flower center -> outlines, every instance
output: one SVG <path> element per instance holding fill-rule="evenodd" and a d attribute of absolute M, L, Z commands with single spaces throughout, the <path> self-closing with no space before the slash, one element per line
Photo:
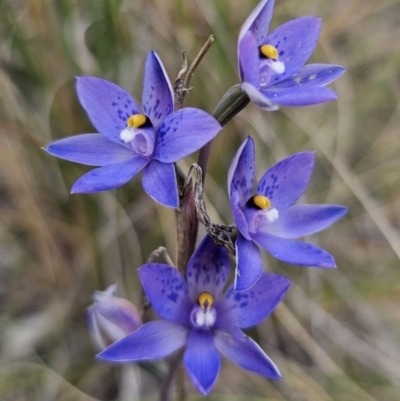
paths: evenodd
<path fill-rule="evenodd" d="M 211 293 L 207 292 L 204 292 L 199 295 L 198 300 L 198 307 L 197 305 L 192 309 L 191 316 L 191 320 L 192 324 L 196 327 L 212 327 L 216 320 L 217 314 L 215 308 L 213 307 L 214 299 Z"/>
<path fill-rule="evenodd" d="M 149 119 L 144 115 L 140 114 L 136 114 L 129 117 L 126 122 L 126 127 L 120 133 L 120 139 L 125 143 L 130 144 L 133 151 L 140 155 L 145 156 L 149 156 L 153 153 L 154 149 L 155 141 L 155 134 L 153 128 Z"/>
<path fill-rule="evenodd" d="M 207 292 L 204 292 L 200 294 L 198 298 L 198 302 L 201 307 L 203 310 L 207 310 L 210 309 L 213 304 L 214 300 L 214 299 L 211 293 Z"/>
<path fill-rule="evenodd" d="M 261 195 L 257 195 L 252 198 L 254 205 L 261 209 L 269 209 L 271 206 L 271 201 L 266 197 Z"/>
<path fill-rule="evenodd" d="M 260 46 L 260 50 L 261 54 L 268 58 L 274 59 L 278 59 L 278 50 L 274 46 L 267 44 Z"/>
<path fill-rule="evenodd" d="M 262 88 L 268 86 L 273 75 L 282 75 L 285 71 L 285 64 L 279 60 L 279 54 L 277 48 L 269 44 L 261 45 L 259 49 L 261 59 L 260 66 L 260 87 Z"/>
<path fill-rule="evenodd" d="M 127 121 L 127 124 L 129 128 L 138 128 L 142 126 L 147 122 L 147 118 L 145 115 L 137 114 L 129 117 Z"/>
<path fill-rule="evenodd" d="M 259 230 L 263 225 L 268 224 L 273 222 L 279 218 L 279 211 L 275 208 L 272 207 L 272 204 L 270 199 L 262 195 L 256 195 L 249 199 L 247 203 L 248 208 L 245 212 L 249 226 L 250 232 L 255 232 Z"/>

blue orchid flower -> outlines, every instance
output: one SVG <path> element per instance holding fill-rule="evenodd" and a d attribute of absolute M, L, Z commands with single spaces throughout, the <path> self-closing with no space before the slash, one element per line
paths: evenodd
<path fill-rule="evenodd" d="M 336 94 L 333 90 L 323 87 L 335 80 L 344 73 L 345 68 L 337 65 L 314 64 L 304 65 L 312 53 L 317 43 L 321 28 L 321 19 L 313 17 L 304 17 L 292 20 L 280 26 L 268 35 L 268 31 L 274 5 L 274 0 L 262 0 L 244 23 L 239 33 L 238 48 L 239 73 L 241 81 L 241 88 L 258 107 L 267 110 L 275 110 L 281 106 L 308 106 L 337 99 Z"/>
<path fill-rule="evenodd" d="M 238 237 L 235 245 L 236 249 L 237 267 L 235 290 L 242 290 L 250 287 L 255 283 L 262 273 L 263 267 L 259 245 L 280 261 L 297 265 L 330 268 L 336 267 L 334 258 L 327 252 L 314 245 L 295 239 L 321 230 L 331 225 L 343 216 L 348 209 L 338 205 L 293 205 L 303 193 L 308 185 L 314 165 L 314 152 L 308 151 L 292 155 L 279 162 L 266 171 L 258 183 L 254 196 L 253 191 L 255 168 L 255 155 L 253 138 L 248 137 L 240 147 L 231 164 L 228 174 L 228 190 L 233 217 L 238 229 Z"/>
<path fill-rule="evenodd" d="M 221 129 L 220 125 L 212 116 L 201 110 L 194 108 L 184 108 L 174 112 L 174 99 L 171 85 L 163 66 L 155 51 L 149 53 L 145 65 L 143 89 L 143 113 L 129 93 L 113 83 L 95 77 L 78 77 L 77 82 L 77 90 L 80 102 L 88 114 L 91 121 L 100 134 L 83 134 L 60 140 L 47 146 L 45 150 L 51 154 L 70 161 L 100 167 L 89 172 L 76 181 L 72 188 L 71 193 L 90 193 L 116 188 L 126 183 L 143 169 L 142 184 L 144 189 L 153 199 L 166 206 L 176 208 L 179 204 L 174 163 L 196 151 L 216 136 Z"/>
<path fill-rule="evenodd" d="M 277 379 L 281 377 L 278 369 L 257 344 L 241 330 L 258 324 L 271 313 L 284 296 L 290 285 L 290 280 L 278 274 L 264 273 L 250 290 L 234 293 L 232 285 L 223 293 L 229 275 L 230 265 L 227 251 L 221 247 L 217 247 L 207 235 L 194 253 L 187 267 L 187 281 L 177 269 L 167 265 L 151 263 L 139 267 L 139 275 L 145 292 L 155 310 L 164 320 L 148 322 L 131 334 L 113 344 L 98 355 L 100 359 L 115 362 L 128 362 L 162 358 L 185 346 L 184 363 L 190 378 L 197 390 L 205 395 L 210 392 L 217 378 L 221 363 L 220 353 L 241 367 L 272 379 Z"/>

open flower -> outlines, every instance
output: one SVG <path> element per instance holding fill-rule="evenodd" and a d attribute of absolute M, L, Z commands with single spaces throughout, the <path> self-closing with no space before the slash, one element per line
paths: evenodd
<path fill-rule="evenodd" d="M 233 216 L 238 229 L 238 237 L 236 241 L 237 275 L 236 275 L 235 290 L 243 290 L 253 285 L 261 275 L 263 269 L 261 255 L 257 244 L 281 261 L 297 265 L 330 268 L 336 267 L 335 261 L 329 253 L 311 244 L 293 239 L 317 232 L 334 223 L 346 213 L 347 208 L 337 205 L 294 205 L 306 189 L 310 179 L 314 164 L 314 152 L 308 151 L 292 155 L 279 162 L 266 171 L 258 183 L 254 196 L 253 191 L 255 168 L 254 142 L 249 136 L 240 147 L 231 164 L 228 174 L 228 190 Z"/>
<path fill-rule="evenodd" d="M 116 285 L 112 285 L 104 291 L 96 291 L 93 296 L 94 304 L 87 309 L 87 315 L 89 328 L 94 342 L 99 349 L 103 349 L 111 344 L 136 330 L 142 323 L 140 315 L 136 307 L 126 299 L 117 297 L 116 292 Z"/>
<path fill-rule="evenodd" d="M 272 379 L 280 379 L 280 373 L 274 364 L 256 343 L 242 332 L 241 328 L 247 328 L 256 325 L 269 315 L 281 300 L 289 288 L 290 280 L 278 274 L 264 273 L 250 290 L 235 293 L 231 285 L 225 294 L 222 293 L 229 275 L 230 266 L 228 254 L 224 248 L 216 246 L 212 240 L 207 236 L 202 242 L 190 260 L 187 268 L 187 281 L 177 269 L 167 265 L 150 263 L 139 268 L 139 274 L 145 292 L 155 310 L 164 320 L 148 322 L 133 333 L 115 343 L 98 355 L 100 359 L 115 362 L 127 362 L 158 358 L 162 358 L 185 346 L 184 363 L 190 378 L 197 389 L 203 394 L 209 394 L 218 375 L 221 361 L 218 351 L 227 358 L 244 368 Z"/>
<path fill-rule="evenodd" d="M 241 87 L 255 104 L 263 109 L 270 110 L 277 110 L 279 105 L 288 106 L 306 106 L 326 102 L 337 98 L 335 91 L 323 87 L 332 82 L 345 72 L 345 68 L 336 65 L 314 64 L 304 65 L 312 53 L 318 40 L 321 28 L 321 19 L 313 17 L 304 17 L 292 20 L 280 26 L 268 35 L 268 31 L 274 5 L 274 0 L 262 0 L 240 29 L 238 44 L 239 74 L 242 83 Z"/>
<path fill-rule="evenodd" d="M 61 158 L 88 165 L 101 167 L 93 170 L 81 177 L 72 187 L 71 193 L 90 193 L 112 189 L 123 185 L 144 168 L 142 182 L 144 189 L 151 197 L 165 206 L 178 207 L 179 202 L 175 171 L 173 163 L 196 151 L 216 136 L 222 127 L 212 116 L 196 108 L 184 108 L 174 112 L 174 99 L 171 85 L 163 66 L 155 51 L 149 53 L 145 66 L 142 101 L 143 112 L 129 93 L 113 83 L 94 77 L 77 77 L 77 90 L 80 101 L 92 122 L 100 134 L 85 134 L 71 137 L 54 142 L 44 149 L 50 153 Z"/>

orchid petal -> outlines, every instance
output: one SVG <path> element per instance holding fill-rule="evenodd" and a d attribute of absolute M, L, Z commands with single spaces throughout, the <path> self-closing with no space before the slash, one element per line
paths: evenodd
<path fill-rule="evenodd" d="M 337 95 L 332 89 L 323 87 L 311 87 L 307 88 L 299 87 L 295 87 L 290 89 L 284 90 L 263 90 L 262 93 L 270 99 L 270 100 L 278 105 L 283 106 L 297 107 L 306 106 L 324 103 L 337 99 Z"/>
<path fill-rule="evenodd" d="M 184 355 L 184 362 L 189 375 L 192 382 L 198 391 L 204 395 L 207 395 L 211 390 L 217 378 L 220 368 L 221 362 L 220 357 L 214 345 L 212 333 L 208 330 L 192 330 L 188 338 L 187 349 Z"/>
<path fill-rule="evenodd" d="M 249 241 L 239 234 L 235 244 L 236 250 L 236 265 L 237 263 L 234 287 L 236 291 L 242 291 L 252 286 L 259 278 L 263 270 L 261 254 L 255 242 Z"/>
<path fill-rule="evenodd" d="M 315 156 L 313 151 L 307 151 L 295 154 L 288 157 L 277 163 L 268 170 L 263 176 L 259 182 L 257 189 L 257 194 L 265 195 L 271 202 L 271 207 L 275 208 L 281 213 L 298 200 L 305 190 L 309 182 L 313 168 Z"/>
<path fill-rule="evenodd" d="M 238 50 L 239 66 L 239 70 L 241 81 L 247 82 L 256 87 L 258 87 L 260 82 L 259 61 L 259 49 L 257 44 L 256 39 L 249 31 L 240 41 Z"/>
<path fill-rule="evenodd" d="M 239 42 L 245 34 L 249 31 L 256 37 L 259 46 L 263 44 L 266 38 L 272 16 L 272 13 L 274 5 L 275 0 L 262 0 L 252 12 L 241 27 L 239 35 Z"/>
<path fill-rule="evenodd" d="M 94 343 L 99 349 L 103 349 L 111 343 L 115 341 L 115 338 L 111 341 L 105 336 L 98 321 L 98 317 L 95 311 L 93 306 L 90 306 L 87 310 L 86 317 L 87 315 L 87 322 L 90 334 Z"/>
<path fill-rule="evenodd" d="M 106 296 L 102 296 L 91 308 L 95 309 L 96 314 L 100 315 L 106 319 L 110 323 L 121 329 L 125 335 L 137 329 L 142 323 L 138 309 L 130 302 L 123 298 Z"/>
<path fill-rule="evenodd" d="M 99 330 L 99 334 L 95 336 L 97 340 L 101 336 L 102 340 L 98 345 L 105 344 L 99 348 L 103 349 L 137 329 L 139 326 L 132 330 L 128 332 L 126 332 L 120 327 L 112 322 L 108 320 L 103 316 L 97 313 L 94 317 L 96 323 L 95 324 L 96 329 Z"/>
<path fill-rule="evenodd" d="M 233 217 L 238 230 L 247 240 L 251 240 L 251 237 L 249 232 L 248 225 L 245 215 L 243 211 L 239 206 L 239 194 L 235 191 L 230 198 L 230 203 Z"/>
<path fill-rule="evenodd" d="M 216 136 L 221 129 L 221 126 L 214 117 L 203 111 L 195 108 L 183 108 L 168 115 L 161 124 L 158 133 L 154 154 L 154 158 L 162 162 L 167 163 L 175 162 L 189 155 L 198 150 Z"/>
<path fill-rule="evenodd" d="M 190 296 L 195 303 L 200 293 L 204 292 L 208 292 L 212 294 L 215 301 L 219 298 L 226 284 L 230 271 L 230 263 L 229 256 L 225 248 L 216 245 L 212 239 L 207 235 L 200 244 L 189 261 L 187 268 L 187 278 Z"/>
<path fill-rule="evenodd" d="M 339 205 L 295 205 L 288 208 L 285 212 L 280 215 L 278 219 L 262 228 L 260 230 L 282 238 L 296 238 L 314 233 L 320 231 L 329 226 L 341 218 L 347 212 L 347 208 Z"/>
<path fill-rule="evenodd" d="M 302 68 L 286 79 L 276 84 L 269 87 L 268 90 L 274 91 L 278 89 L 288 89 L 298 87 L 304 88 L 311 87 L 321 87 L 327 85 L 335 80 L 343 74 L 347 70 L 343 67 L 338 65 L 316 64 L 309 64 L 302 67 Z"/>
<path fill-rule="evenodd" d="M 149 117 L 155 130 L 157 131 L 160 125 L 167 115 L 173 112 L 173 91 L 167 74 L 162 63 L 155 51 L 151 51 L 147 57 L 144 70 L 143 92 L 142 101 L 144 114 Z"/>
<path fill-rule="evenodd" d="M 247 328 L 255 326 L 262 322 L 276 307 L 283 298 L 290 287 L 291 281 L 284 276 L 272 273 L 263 273 L 251 288 L 241 291 L 235 292 L 232 285 L 226 292 L 225 298 L 218 306 L 218 327 L 236 326 L 242 328 Z"/>
<path fill-rule="evenodd" d="M 128 148 L 130 146 L 121 141 L 120 136 L 121 131 L 127 126 L 127 119 L 132 115 L 139 114 L 139 108 L 136 102 L 129 93 L 114 83 L 101 79 L 93 77 L 77 77 L 77 91 L 80 102 L 85 109 L 94 127 L 103 135 L 112 141 Z"/>
<path fill-rule="evenodd" d="M 262 109 L 268 111 L 274 111 L 279 109 L 279 106 L 276 105 L 258 89 L 253 85 L 247 82 L 243 82 L 241 85 L 241 89 L 245 92 L 253 103 Z"/>
<path fill-rule="evenodd" d="M 111 141 L 100 134 L 82 134 L 59 140 L 50 144 L 43 149 L 53 155 L 66 160 L 92 166 L 101 166 L 113 164 L 126 161 L 130 159 L 134 156 L 134 153 L 123 146 Z"/>
<path fill-rule="evenodd" d="M 189 299 L 187 285 L 185 280 L 181 273 L 175 268 L 167 265 L 155 263 L 150 263 L 142 266 L 138 269 L 143 288 L 152 305 L 155 310 L 162 318 L 184 324 L 189 324 L 189 317 L 193 304 Z"/>
<path fill-rule="evenodd" d="M 144 169 L 142 179 L 142 184 L 145 191 L 155 200 L 163 205 L 173 208 L 177 208 L 179 205 L 179 199 L 176 178 L 175 169 L 172 163 L 163 163 L 153 159 Z"/>
<path fill-rule="evenodd" d="M 239 195 L 239 207 L 243 208 L 250 197 L 252 193 L 254 183 L 255 167 L 255 157 L 254 142 L 252 138 L 248 137 L 240 147 L 231 163 L 228 173 L 228 190 L 230 197 L 234 191 Z"/>
<path fill-rule="evenodd" d="M 104 351 L 97 355 L 97 358 L 108 361 L 115 362 L 128 362 L 152 359 L 156 359 L 165 357 L 185 345 L 188 337 L 189 329 L 177 323 L 165 320 L 147 322 L 137 330 L 109 346 Z"/>
<path fill-rule="evenodd" d="M 256 342 L 242 332 L 239 328 L 232 327 L 231 327 L 216 331 L 214 339 L 216 348 L 226 357 L 241 367 L 269 378 L 272 379 L 280 379 L 281 375 L 278 369 L 271 359 L 268 357 Z"/>
<path fill-rule="evenodd" d="M 312 266 L 326 268 L 335 268 L 336 264 L 334 258 L 326 251 L 312 244 L 291 239 L 280 238 L 270 234 L 260 232 L 260 233 L 253 234 L 253 238 L 260 246 L 273 255 L 277 259 L 290 264 L 305 266 Z"/>
<path fill-rule="evenodd" d="M 116 188 L 126 183 L 138 173 L 149 161 L 149 160 L 139 156 L 135 156 L 127 161 L 110 165 L 107 165 L 93 170 L 79 178 L 72 187 L 71 193 L 90 193 L 103 191 Z"/>
<path fill-rule="evenodd" d="M 304 17 L 292 20 L 280 26 L 268 36 L 265 43 L 273 46 L 279 51 L 279 61 L 283 62 L 285 66 L 284 73 L 277 75 L 273 78 L 270 84 L 276 83 L 288 78 L 302 67 L 311 55 L 315 47 L 318 40 L 321 28 L 321 19 L 314 17 Z"/>

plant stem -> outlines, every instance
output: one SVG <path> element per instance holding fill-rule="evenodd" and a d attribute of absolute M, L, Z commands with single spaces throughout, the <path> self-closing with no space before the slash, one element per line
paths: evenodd
<path fill-rule="evenodd" d="M 185 274 L 186 267 L 187 263 L 194 251 L 197 236 L 198 226 L 194 203 L 194 194 L 191 185 L 185 185 L 183 181 L 185 181 L 185 175 L 176 167 L 178 175 L 178 182 L 180 194 L 180 201 L 179 208 L 176 213 L 177 229 L 177 267 L 182 274 Z M 214 41 L 212 34 L 205 43 L 193 61 L 188 70 L 187 65 L 187 60 L 185 52 L 182 52 L 183 61 L 177 78 L 174 83 L 175 110 L 181 109 L 186 95 L 190 89 L 189 87 L 191 79 L 195 71 Z"/>
<path fill-rule="evenodd" d="M 181 362 L 183 354 L 184 351 L 182 350 L 170 361 L 169 366 L 168 373 L 164 380 L 163 384 L 161 388 L 160 396 L 159 400 L 162 401 L 168 401 L 170 400 L 172 384 Z"/>
<path fill-rule="evenodd" d="M 245 92 L 241 91 L 240 84 L 238 84 L 231 87 L 224 95 L 214 110 L 213 115 L 222 126 L 226 125 L 229 121 L 249 104 L 250 100 Z M 197 163 L 200 167 L 202 171 L 202 181 L 204 185 L 207 168 L 212 146 L 214 140 L 213 139 L 200 149 Z"/>

